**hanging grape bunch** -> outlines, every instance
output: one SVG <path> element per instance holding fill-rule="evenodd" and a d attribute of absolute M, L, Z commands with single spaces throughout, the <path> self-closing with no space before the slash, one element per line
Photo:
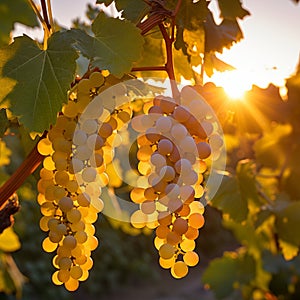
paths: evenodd
<path fill-rule="evenodd" d="M 102 211 L 104 204 L 101 198 L 102 189 L 114 180 L 106 169 L 114 160 L 115 148 L 122 144 L 122 137 L 119 133 L 130 126 L 137 134 L 138 149 L 136 155 L 139 162 L 137 168 L 143 180 L 138 180 L 140 186 L 135 186 L 129 194 L 133 202 L 140 207 L 131 215 L 130 221 L 133 227 L 140 228 L 146 226 L 156 232 L 154 243 L 159 252 L 160 257 L 159 264 L 164 268 L 170 268 L 173 276 L 178 279 L 187 275 L 189 266 L 195 266 L 200 259 L 195 251 L 195 240 L 198 236 L 198 231 L 204 224 L 204 206 L 199 200 L 204 194 L 203 182 L 204 178 L 203 174 L 207 168 L 206 160 L 212 156 L 212 149 L 209 140 L 214 139 L 222 147 L 221 139 L 214 129 L 214 119 L 205 113 L 207 109 L 195 91 L 189 87 L 183 87 L 179 101 L 162 95 L 139 97 L 131 91 L 133 84 L 120 83 L 111 87 L 110 77 L 104 77 L 101 72 L 92 72 L 88 79 L 83 79 L 69 92 L 69 101 L 64 107 L 55 124 L 44 139 L 39 142 L 38 149 L 40 153 L 46 156 L 40 174 L 41 178 L 38 184 L 38 199 L 43 216 L 40 222 L 40 228 L 49 234 L 43 242 L 43 249 L 48 252 L 56 252 L 53 262 L 55 269 L 52 279 L 55 284 L 64 284 L 67 290 L 77 290 L 80 281 L 86 280 L 93 264 L 91 253 L 98 245 L 93 224 L 97 219 L 98 213 Z"/>
<path fill-rule="evenodd" d="M 181 278 L 187 275 L 189 267 L 197 265 L 199 258 L 195 250 L 195 240 L 199 234 L 199 230 L 204 224 L 204 206 L 199 200 L 204 194 L 203 175 L 207 168 L 206 160 L 214 156 L 214 160 L 220 156 L 223 143 L 221 136 L 216 132 L 217 124 L 201 97 L 189 86 L 182 88 L 179 100 L 164 96 L 157 96 L 151 101 L 144 104 L 144 115 L 136 116 L 132 121 L 133 128 L 139 133 L 137 157 L 139 161 L 138 170 L 142 175 L 147 177 L 148 184 L 142 187 L 135 187 L 131 193 L 131 200 L 139 205 L 139 209 L 131 217 L 132 225 L 140 228 L 150 223 L 156 234 L 154 243 L 159 253 L 159 263 L 163 268 L 170 269 L 172 276 L 176 278 Z"/>

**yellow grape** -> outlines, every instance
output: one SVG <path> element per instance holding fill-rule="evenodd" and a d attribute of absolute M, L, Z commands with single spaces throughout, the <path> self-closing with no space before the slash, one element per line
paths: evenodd
<path fill-rule="evenodd" d="M 182 261 L 177 261 L 172 268 L 173 271 L 175 275 L 179 278 L 185 277 L 188 273 L 188 267 L 186 263 Z"/>
<path fill-rule="evenodd" d="M 193 251 L 189 251 L 187 252 L 183 255 L 183 259 L 184 261 L 187 265 L 192 267 L 193 266 L 197 265 L 199 261 L 199 257 L 197 253 Z"/>
<path fill-rule="evenodd" d="M 82 276 L 83 272 L 80 266 L 72 266 L 70 270 L 70 276 L 73 278 L 78 280 L 81 276 Z"/>
<path fill-rule="evenodd" d="M 67 270 L 70 269 L 70 268 L 72 264 L 72 260 L 68 257 L 60 257 L 62 258 L 58 258 L 58 264 L 59 268 L 63 270 Z"/>
<path fill-rule="evenodd" d="M 55 271 L 52 275 L 52 282 L 56 285 L 62 285 L 63 283 L 58 277 L 59 271 Z"/>
<path fill-rule="evenodd" d="M 57 273 L 57 277 L 60 282 L 63 283 L 64 283 L 68 281 L 70 277 L 70 273 L 69 270 L 61 269 L 61 270 L 54 272 Z"/>
<path fill-rule="evenodd" d="M 159 253 L 160 257 L 162 257 L 164 259 L 169 259 L 173 257 L 175 253 L 175 249 L 174 246 L 167 243 L 168 244 L 163 244 L 159 249 Z"/>
<path fill-rule="evenodd" d="M 77 244 L 77 242 L 74 236 L 72 235 L 67 235 L 63 240 L 63 246 L 66 247 L 66 248 L 71 250 L 75 248 Z"/>
<path fill-rule="evenodd" d="M 69 291 L 74 291 L 78 289 L 79 285 L 79 284 L 78 280 L 71 277 L 70 276 L 69 280 L 64 283 L 65 288 Z"/>
<path fill-rule="evenodd" d="M 48 252 L 52 252 L 56 250 L 57 248 L 57 243 L 52 242 L 49 237 L 47 237 L 43 240 L 42 245 L 42 249 L 43 247 L 44 251 Z"/>
<path fill-rule="evenodd" d="M 73 207 L 73 200 L 69 197 L 65 197 L 61 198 L 58 202 L 58 205 L 61 210 L 62 211 L 66 213 L 66 212 L 70 211 Z"/>
<path fill-rule="evenodd" d="M 203 226 L 205 222 L 203 215 L 199 213 L 194 213 L 189 216 L 189 224 L 190 226 L 195 228 L 197 229 L 203 227 Z"/>

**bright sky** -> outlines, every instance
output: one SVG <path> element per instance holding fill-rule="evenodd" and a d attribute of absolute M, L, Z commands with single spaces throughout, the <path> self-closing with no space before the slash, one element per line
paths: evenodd
<path fill-rule="evenodd" d="M 300 24 L 300 5 L 296 5 L 290 0 L 262 0 L 258 1 L 254 0 L 243 0 L 244 7 L 250 11 L 252 15 L 239 22 L 244 34 L 244 40 L 236 44 L 228 50 L 224 50 L 223 54 L 218 57 L 233 65 L 238 70 L 221 74 L 215 74 L 212 79 L 218 84 L 230 86 L 237 84 L 243 89 L 251 88 L 252 83 L 259 85 L 261 87 L 266 87 L 270 81 L 277 85 L 284 86 L 284 79 L 288 77 L 294 72 L 299 60 L 300 48 L 300 38 L 299 34 Z"/>
<path fill-rule="evenodd" d="M 300 24 L 300 5 L 293 4 L 292 0 L 242 0 L 244 7 L 250 11 L 252 15 L 239 22 L 244 34 L 244 40 L 238 43 L 228 50 L 224 50 L 223 54 L 218 56 L 226 62 L 234 66 L 237 71 L 216 74 L 210 79 L 205 79 L 208 81 L 213 81 L 218 85 L 222 85 L 233 91 L 238 85 L 240 89 L 250 89 L 253 83 L 265 88 L 270 81 L 279 86 L 284 86 L 284 80 L 294 72 L 298 62 L 300 51 L 300 38 L 299 34 Z M 95 3 L 95 0 L 52 0 L 52 8 L 54 17 L 59 23 L 68 27 L 71 25 L 71 20 L 77 17 L 85 19 L 85 8 L 87 3 Z M 216 0 L 212 0 L 211 6 L 216 11 Z M 23 32 L 18 26 L 17 32 Z M 36 35 L 35 30 L 31 34 Z"/>

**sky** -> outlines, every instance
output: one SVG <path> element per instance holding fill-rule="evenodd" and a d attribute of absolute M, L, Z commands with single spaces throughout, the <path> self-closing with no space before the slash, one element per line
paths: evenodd
<path fill-rule="evenodd" d="M 231 87 L 238 79 L 241 88 L 251 88 L 252 83 L 266 88 L 270 81 L 279 86 L 283 86 L 286 78 L 293 74 L 298 64 L 300 49 L 300 6 L 289 0 L 243 0 L 243 6 L 250 11 L 251 15 L 238 22 L 244 34 L 244 39 L 229 49 L 224 51 L 219 57 L 228 63 L 233 65 L 237 70 L 226 78 L 221 74 L 217 74 L 211 78 L 216 82 L 221 84 L 225 82 Z"/>
<path fill-rule="evenodd" d="M 279 86 L 283 86 L 286 78 L 293 74 L 298 63 L 300 51 L 300 2 L 297 6 L 292 0 L 243 0 L 243 6 L 250 11 L 251 15 L 239 21 L 241 27 L 244 34 L 244 39 L 229 49 L 224 50 L 218 57 L 235 67 L 235 71 L 223 73 L 217 73 L 211 78 L 206 78 L 205 81 L 214 81 L 216 84 L 224 86 L 233 91 L 238 87 L 242 90 L 251 88 L 253 83 L 261 87 L 265 87 L 271 82 Z M 85 20 L 85 8 L 87 3 L 95 4 L 95 0 L 52 0 L 52 6 L 53 14 L 58 23 L 70 27 L 72 19 L 79 17 Z M 216 0 L 212 0 L 210 7 L 214 12 L 216 21 L 219 22 L 218 16 L 219 16 Z M 28 31 L 29 35 L 36 36 L 37 31 Z M 16 35 L 24 29 L 17 26 Z"/>

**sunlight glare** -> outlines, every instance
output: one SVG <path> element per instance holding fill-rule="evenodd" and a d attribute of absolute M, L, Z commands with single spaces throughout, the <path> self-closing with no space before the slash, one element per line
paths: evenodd
<path fill-rule="evenodd" d="M 245 92 L 251 90 L 252 86 L 252 78 L 245 73 L 242 72 L 237 70 L 233 70 L 233 71 L 222 72 L 217 72 L 212 76 L 211 80 L 218 86 L 220 86 L 224 88 L 224 90 L 228 96 L 228 97 L 234 101 L 239 100 L 243 100 L 243 95 L 244 97 Z"/>

